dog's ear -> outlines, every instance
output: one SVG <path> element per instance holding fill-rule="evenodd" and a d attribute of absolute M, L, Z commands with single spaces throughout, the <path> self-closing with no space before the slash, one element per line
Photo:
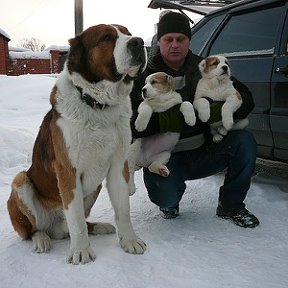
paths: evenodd
<path fill-rule="evenodd" d="M 82 66 L 84 62 L 83 60 L 84 50 L 85 50 L 81 40 L 80 36 L 77 36 L 74 38 L 69 39 L 70 49 L 68 56 L 68 68 L 69 72 L 76 71 L 81 71 L 81 66 Z"/>
<path fill-rule="evenodd" d="M 199 64 L 198 66 L 201 73 L 204 72 L 205 69 L 207 64 L 206 61 L 206 59 L 203 59 Z"/>
<path fill-rule="evenodd" d="M 171 75 L 167 75 L 166 78 L 167 84 L 168 82 L 169 87 L 171 90 L 175 90 L 175 83 L 174 79 Z"/>

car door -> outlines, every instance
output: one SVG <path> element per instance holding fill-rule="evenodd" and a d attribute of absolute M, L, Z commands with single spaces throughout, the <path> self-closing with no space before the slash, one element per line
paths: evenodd
<path fill-rule="evenodd" d="M 272 74 L 271 89 L 271 110 L 270 119 L 274 142 L 275 143 L 274 154 L 275 158 L 278 159 L 288 161 L 288 94 L 288 16 L 286 11 L 286 21 L 283 27 L 284 27 L 281 37 L 281 40 L 279 48 L 279 52 L 275 58 Z"/>
<path fill-rule="evenodd" d="M 204 57 L 214 54 L 224 54 L 229 60 L 232 70 L 232 75 L 249 87 L 253 95 L 255 104 L 255 108 L 249 116 L 249 128 L 253 133 L 257 142 L 258 148 L 258 156 L 273 159 L 275 143 L 273 131 L 271 129 L 271 81 L 273 66 L 274 68 L 275 55 L 278 50 L 286 11 L 285 1 L 275 3 L 270 3 L 259 8 L 252 3 L 238 9 L 231 10 L 227 13 L 225 18 L 205 45 L 200 54 Z M 192 52 L 193 50 L 193 42 L 197 38 L 192 35 Z M 200 30 L 196 33 L 202 34 Z"/>

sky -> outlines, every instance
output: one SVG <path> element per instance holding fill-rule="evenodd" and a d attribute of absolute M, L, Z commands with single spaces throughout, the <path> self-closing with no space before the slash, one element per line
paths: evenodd
<path fill-rule="evenodd" d="M 10 194 L 11 181 L 16 174 L 30 166 L 33 146 L 42 119 L 50 108 L 49 99 L 50 92 L 56 80 L 55 76 L 36 75 L 12 76 L 0 75 L 0 284 L 1 288 L 37 288 L 41 287 L 52 288 L 95 288 L 212 288 L 288 288 L 288 231 L 287 227 L 288 211 L 288 179 L 279 178 L 260 172 L 253 177 L 251 187 L 245 202 L 247 206 L 260 220 L 260 225 L 253 229 L 238 227 L 229 220 L 220 219 L 215 216 L 219 188 L 224 180 L 223 174 L 187 182 L 187 188 L 180 205 L 180 216 L 175 219 L 166 220 L 160 217 L 158 208 L 149 199 L 143 183 L 141 170 L 136 172 L 135 179 L 137 190 L 130 198 L 131 218 L 136 234 L 147 243 L 147 251 L 142 255 L 130 255 L 121 250 L 116 234 L 92 236 L 88 237 L 97 257 L 95 261 L 84 265 L 74 266 L 65 262 L 69 246 L 69 239 L 52 241 L 53 247 L 49 254 L 39 254 L 32 252 L 32 241 L 22 241 L 13 229 L 7 211 L 6 203 Z M 114 214 L 105 186 L 91 211 L 89 220 L 114 223 Z"/>
<path fill-rule="evenodd" d="M 68 45 L 68 39 L 73 38 L 75 29 L 74 24 L 74 0 L 2 0 L 0 7 L 0 28 L 6 32 L 12 38 L 8 45 L 16 47 L 20 44 L 22 39 L 30 39 L 33 37 L 40 40 L 41 44 L 45 44 L 46 48 L 52 45 Z M 122 24 L 128 28 L 132 35 L 141 37 L 145 40 L 153 36 L 154 32 L 154 25 L 158 20 L 160 10 L 146 8 L 151 0 L 83 0 L 83 22 L 84 29 L 94 25 L 102 23 L 107 24 Z"/>

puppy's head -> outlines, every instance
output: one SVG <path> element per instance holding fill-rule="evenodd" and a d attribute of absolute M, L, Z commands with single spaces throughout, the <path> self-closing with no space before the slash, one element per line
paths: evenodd
<path fill-rule="evenodd" d="M 145 68 L 147 60 L 147 54 L 144 46 L 144 42 L 141 38 L 132 36 L 125 26 L 117 25 L 110 25 L 100 24 L 89 28 L 74 38 L 69 40 L 70 48 L 67 63 L 68 70 L 70 74 L 77 72 L 89 82 L 97 82 L 103 80 L 108 80 L 114 82 L 124 79 L 128 81 L 135 77 L 138 73 L 142 72 Z"/>
<path fill-rule="evenodd" d="M 216 78 L 221 79 L 226 78 L 230 78 L 231 74 L 231 72 L 229 64 L 227 58 L 221 55 L 213 55 L 213 56 L 206 57 L 208 58 L 202 60 L 199 64 L 199 69 L 203 78 Z"/>
<path fill-rule="evenodd" d="M 158 72 L 147 76 L 147 77 L 145 81 L 145 85 L 142 89 L 142 95 L 143 99 L 148 98 L 157 98 L 175 89 L 175 83 L 173 77 L 163 72 Z"/>

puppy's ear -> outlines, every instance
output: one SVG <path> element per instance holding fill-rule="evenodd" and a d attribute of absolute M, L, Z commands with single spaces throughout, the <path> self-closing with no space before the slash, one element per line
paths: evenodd
<path fill-rule="evenodd" d="M 174 79 L 171 75 L 167 75 L 166 78 L 168 85 L 171 90 L 175 90 L 175 83 Z"/>
<path fill-rule="evenodd" d="M 203 59 L 199 64 L 198 66 L 201 73 L 204 72 L 205 69 L 207 64 L 206 61 L 206 59 Z"/>
<path fill-rule="evenodd" d="M 84 62 L 83 60 L 84 54 L 84 49 L 85 51 L 83 44 L 82 44 L 80 36 L 76 36 L 75 38 L 69 39 L 70 49 L 68 56 L 68 68 L 69 72 L 76 71 L 81 71 L 81 66 L 82 66 Z"/>

